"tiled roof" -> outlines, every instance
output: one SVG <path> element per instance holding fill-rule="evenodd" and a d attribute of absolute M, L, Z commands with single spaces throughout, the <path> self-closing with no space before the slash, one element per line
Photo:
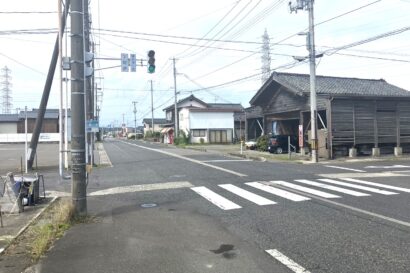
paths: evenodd
<path fill-rule="evenodd" d="M 0 114 L 0 122 L 18 122 L 19 118 L 18 119 L 18 114 Z"/>
<path fill-rule="evenodd" d="M 165 120 L 167 119 L 159 118 L 154 118 L 154 124 L 166 124 L 170 121 Z M 145 119 L 143 119 L 143 123 L 150 124 L 151 124 L 152 120 L 153 119 L 147 118 Z"/>
<path fill-rule="evenodd" d="M 390 84 L 382 79 L 377 80 L 353 78 L 338 77 L 322 76 L 316 76 L 316 90 L 317 94 L 341 95 L 350 96 L 360 96 L 383 97 L 410 97 L 410 92 L 406 90 Z M 275 72 L 271 76 L 273 80 L 290 89 L 303 94 L 310 92 L 310 78 L 308 74 L 279 73 Z"/>

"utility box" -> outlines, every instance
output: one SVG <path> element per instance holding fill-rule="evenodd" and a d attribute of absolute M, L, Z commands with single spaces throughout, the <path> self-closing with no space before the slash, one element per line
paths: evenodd
<path fill-rule="evenodd" d="M 321 129 L 317 131 L 318 143 L 318 156 L 321 158 L 329 159 L 329 152 L 327 143 L 328 133 L 326 129 Z M 307 131 L 308 135 L 308 142 L 310 146 L 311 144 L 311 130 Z"/>

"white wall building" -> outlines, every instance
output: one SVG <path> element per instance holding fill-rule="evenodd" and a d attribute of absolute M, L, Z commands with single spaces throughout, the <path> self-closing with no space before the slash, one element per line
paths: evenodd
<path fill-rule="evenodd" d="M 177 105 L 178 107 L 178 127 L 180 131 L 184 131 L 188 135 L 189 133 L 191 143 L 232 143 L 235 136 L 235 121 L 234 117 L 235 113 L 243 111 L 243 107 L 239 104 L 221 104 L 217 103 L 209 104 L 202 101 L 192 95 L 179 101 Z M 165 108 L 167 121 L 171 124 L 174 124 L 174 105 Z"/>

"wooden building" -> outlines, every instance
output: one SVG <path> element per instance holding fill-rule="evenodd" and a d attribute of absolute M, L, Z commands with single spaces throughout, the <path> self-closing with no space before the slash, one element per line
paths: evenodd
<path fill-rule="evenodd" d="M 316 83 L 318 117 L 319 147 L 322 156 L 331 158 L 337 155 L 347 155 L 350 149 L 363 154 L 370 153 L 377 156 L 381 153 L 393 153 L 410 152 L 410 92 L 388 83 L 384 79 L 377 80 L 339 77 L 317 76 Z M 310 125 L 310 86 L 309 75 L 305 74 L 281 73 L 274 72 L 250 101 L 251 107 L 246 110 L 247 121 L 246 130 L 249 138 L 253 138 L 258 131 L 255 123 L 260 123 L 260 134 L 266 134 L 298 136 L 301 127 L 304 138 L 304 146 L 308 146 Z"/>

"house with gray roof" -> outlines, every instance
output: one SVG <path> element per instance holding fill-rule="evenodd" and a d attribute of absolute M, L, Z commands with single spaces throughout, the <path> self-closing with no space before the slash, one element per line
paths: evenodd
<path fill-rule="evenodd" d="M 177 102 L 177 110 L 178 128 L 180 132 L 184 131 L 190 138 L 191 143 L 232 143 L 235 139 L 239 139 L 244 132 L 245 127 L 244 110 L 241 104 L 235 103 L 207 103 L 192 95 L 182 99 Z M 164 142 L 169 143 L 173 143 L 173 128 L 175 125 L 175 105 L 171 105 L 163 110 L 166 112 L 166 118 L 169 124 L 164 131 Z"/>
<path fill-rule="evenodd" d="M 318 117 L 317 121 L 319 142 L 319 154 L 324 157 L 333 157 L 337 155 L 347 155 L 350 149 L 355 149 L 360 153 L 372 153 L 376 156 L 380 153 L 393 153 L 410 152 L 410 92 L 406 90 L 388 83 L 382 79 L 377 80 L 340 77 L 316 76 L 317 107 Z M 250 101 L 251 107 L 246 110 L 247 121 L 246 130 L 248 138 L 254 138 L 262 134 L 299 136 L 299 147 L 309 146 L 310 114 L 310 79 L 308 74 L 282 73 L 274 72 Z"/>

